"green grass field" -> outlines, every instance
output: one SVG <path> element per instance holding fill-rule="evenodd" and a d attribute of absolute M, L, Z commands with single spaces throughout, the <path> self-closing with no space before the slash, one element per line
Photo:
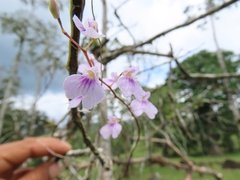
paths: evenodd
<path fill-rule="evenodd" d="M 156 173 L 160 174 L 161 180 L 185 180 L 185 170 L 180 169 L 178 170 L 171 166 L 165 166 L 163 167 L 157 164 L 152 164 L 146 163 L 144 164 L 135 164 L 130 166 L 129 177 L 124 179 L 129 180 L 147 180 L 151 177 Z M 236 161 L 240 163 L 240 152 L 238 153 L 227 154 L 220 156 L 215 156 L 189 157 L 194 163 L 199 164 L 199 163 L 204 164 L 204 166 L 215 170 L 223 174 L 223 180 L 240 180 L 240 169 L 222 169 L 221 164 L 227 159 Z M 140 142 L 136 150 L 133 155 L 133 158 L 142 157 L 146 157 L 146 147 L 144 143 Z M 195 172 L 193 174 L 193 180 L 216 180 L 212 175 L 201 175 Z M 118 180 L 118 178 L 122 176 L 124 166 L 120 165 L 114 165 L 114 171 L 115 179 Z M 92 171 L 90 179 L 94 180 L 97 178 L 98 170 L 96 167 L 93 167 L 93 171 Z M 89 159 L 85 157 L 80 157 L 74 160 L 79 164 Z M 179 158 L 170 158 L 171 160 L 176 162 L 180 162 L 182 160 Z M 122 159 L 126 159 L 126 155 L 124 154 L 119 155 Z M 81 170 L 79 174 L 84 175 L 85 170 Z"/>
<path fill-rule="evenodd" d="M 152 165 L 148 164 L 136 164 L 131 166 L 130 175 L 129 180 L 147 180 L 155 174 L 153 173 L 157 173 L 161 176 L 161 180 L 184 180 L 185 178 L 185 170 L 180 169 L 179 171 L 175 168 L 171 166 L 166 166 L 162 167 L 162 166 L 156 164 Z M 240 180 L 240 169 L 223 169 L 221 165 L 227 159 L 235 161 L 240 162 L 240 152 L 238 153 L 227 154 L 220 156 L 210 156 L 194 157 L 190 157 L 190 158 L 193 162 L 198 164 L 199 163 L 204 164 L 204 166 L 215 170 L 223 174 L 223 180 Z M 140 142 L 135 152 L 134 153 L 133 157 L 142 157 L 146 156 L 145 144 L 141 142 Z M 211 175 L 202 175 L 202 176 L 198 173 L 194 172 L 193 175 L 193 180 L 215 180 L 215 178 Z M 182 160 L 179 158 L 169 158 L 173 161 L 179 162 Z M 122 172 L 120 167 L 115 166 L 115 172 Z M 116 177 L 120 174 L 116 173 Z"/>
<path fill-rule="evenodd" d="M 142 172 L 141 169 L 141 165 L 134 165 L 131 170 L 131 174 L 129 180 L 148 180 L 156 172 L 160 174 L 161 178 L 161 180 L 184 180 L 185 178 L 185 171 L 183 170 L 178 170 L 171 166 L 167 166 L 163 167 L 159 165 L 153 164 L 155 165 L 150 165 L 146 164 L 142 169 Z M 240 162 L 240 153 L 234 153 L 216 157 L 207 156 L 199 157 L 195 157 L 191 158 L 191 160 L 197 163 L 202 163 L 206 164 L 204 166 L 208 167 L 222 173 L 223 177 L 223 180 L 240 180 L 240 169 L 223 169 L 219 163 L 221 163 L 228 159 Z M 204 175 L 200 176 L 200 174 L 195 172 L 193 174 L 193 180 L 215 180 L 214 176 L 208 175 Z M 171 160 L 178 162 L 181 160 L 178 158 L 172 158 Z M 210 167 L 210 163 L 215 163 L 211 166 Z"/>

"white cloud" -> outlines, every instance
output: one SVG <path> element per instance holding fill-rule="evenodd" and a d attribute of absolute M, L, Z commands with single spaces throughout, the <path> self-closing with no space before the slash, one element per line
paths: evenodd
<path fill-rule="evenodd" d="M 58 93 L 58 94 L 50 92 L 47 92 L 41 97 L 37 103 L 37 110 L 45 112 L 48 116 L 50 118 L 56 121 L 60 120 L 67 112 L 68 108 L 68 99 L 66 98 L 64 93 Z M 28 110 L 30 110 L 34 101 L 34 96 L 25 94 L 24 95 L 15 97 L 11 99 L 15 102 L 14 104 L 16 108 L 22 108 Z"/>

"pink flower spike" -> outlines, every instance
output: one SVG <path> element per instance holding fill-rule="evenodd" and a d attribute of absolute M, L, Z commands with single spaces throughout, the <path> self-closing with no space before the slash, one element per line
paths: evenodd
<path fill-rule="evenodd" d="M 94 68 L 88 70 L 87 74 L 83 75 L 75 74 L 67 77 L 64 82 L 63 84 L 63 88 L 65 91 L 66 96 L 70 99 L 74 99 L 80 97 L 78 96 L 82 96 L 82 103 L 84 108 L 88 109 L 92 109 L 92 108 L 103 100 L 105 96 L 105 93 L 103 87 L 101 86 L 97 76 Z M 73 103 L 75 106 L 75 101 Z"/>
<path fill-rule="evenodd" d="M 96 21 L 89 19 L 85 20 L 84 26 L 82 23 L 79 18 L 75 15 L 74 15 L 72 19 L 73 19 L 75 25 L 80 31 L 83 35 L 88 36 L 95 39 L 96 38 L 106 37 L 104 36 L 106 35 L 102 35 L 98 33 L 98 25 Z"/>
<path fill-rule="evenodd" d="M 121 124 L 118 123 L 119 119 L 117 117 L 113 116 L 108 116 L 109 121 L 108 124 L 104 125 L 100 130 L 100 133 L 104 139 L 108 139 L 112 134 L 112 138 L 115 138 L 113 139 L 117 138 L 120 133 L 122 129 L 122 128 Z"/>
<path fill-rule="evenodd" d="M 151 119 L 154 119 L 156 114 L 157 114 L 158 110 L 157 109 L 152 103 L 148 101 L 148 99 L 150 96 L 150 92 L 146 92 L 142 91 L 141 98 L 139 95 L 135 96 L 137 99 L 133 100 L 130 105 L 133 111 L 136 116 L 140 116 L 143 112 L 145 112 L 147 116 Z"/>
<path fill-rule="evenodd" d="M 123 76 L 118 79 L 117 84 L 117 85 L 125 97 L 129 97 L 133 94 L 136 95 L 141 94 L 142 90 L 143 91 L 140 85 L 136 82 L 136 78 L 135 76 L 138 72 L 138 68 L 132 67 L 130 68 L 129 68 L 122 73 Z"/>
<path fill-rule="evenodd" d="M 73 99 L 69 102 L 69 109 L 77 107 L 81 102 L 82 100 L 82 96 L 78 96 L 80 97 L 77 97 Z"/>
<path fill-rule="evenodd" d="M 111 75 L 112 78 L 111 79 L 105 78 L 103 78 L 103 80 L 107 85 L 111 86 L 112 90 L 115 90 L 117 87 L 117 80 L 119 76 L 116 74 L 118 73 L 112 72 Z M 103 87 L 105 90 L 109 90 L 109 88 L 105 85 L 103 83 Z"/>

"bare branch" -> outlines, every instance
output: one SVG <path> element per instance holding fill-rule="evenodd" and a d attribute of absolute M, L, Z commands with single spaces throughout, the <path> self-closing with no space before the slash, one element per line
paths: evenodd
<path fill-rule="evenodd" d="M 152 43 L 154 40 L 171 32 L 178 29 L 189 25 L 199 20 L 217 12 L 229 6 L 238 1 L 239 0 L 231 0 L 229 1 L 222 4 L 222 5 L 215 8 L 206 12 L 206 13 L 199 15 L 199 16 L 189 20 L 188 21 L 173 27 L 162 32 L 158 34 L 143 42 L 139 43 L 135 45 L 127 46 L 111 51 L 109 55 L 104 58 L 104 62 L 102 63 L 106 64 L 117 57 L 125 53 L 130 52 L 134 49 L 144 46 L 144 45 Z"/>

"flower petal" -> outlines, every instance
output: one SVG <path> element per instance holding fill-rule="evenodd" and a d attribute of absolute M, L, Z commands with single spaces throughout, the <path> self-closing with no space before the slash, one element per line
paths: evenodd
<path fill-rule="evenodd" d="M 131 107 L 133 111 L 136 116 L 140 116 L 143 112 L 143 110 L 142 106 L 141 101 L 140 101 L 136 99 L 132 101 L 130 107 L 131 105 Z"/>
<path fill-rule="evenodd" d="M 111 75 L 112 79 L 114 79 L 114 80 L 118 78 L 118 74 L 116 72 L 112 72 Z"/>
<path fill-rule="evenodd" d="M 148 99 L 151 95 L 151 93 L 149 91 L 145 93 L 145 98 Z"/>
<path fill-rule="evenodd" d="M 110 124 L 108 124 L 104 125 L 100 130 L 100 133 L 104 139 L 108 139 L 110 136 L 112 132 L 112 128 Z"/>
<path fill-rule="evenodd" d="M 72 75 L 71 75 L 67 77 L 63 83 L 63 88 L 65 91 L 65 95 L 66 93 L 67 98 L 72 99 L 73 99 L 81 95 L 82 95 L 80 91 L 79 90 L 80 82 L 81 84 L 82 75 L 76 74 Z"/>
<path fill-rule="evenodd" d="M 143 90 L 141 86 L 136 82 L 134 83 L 133 92 L 134 97 L 135 96 L 140 96 L 138 95 L 142 94 Z"/>
<path fill-rule="evenodd" d="M 85 32 L 86 30 L 83 25 L 79 18 L 78 18 L 75 14 L 72 18 L 76 27 L 80 30 L 78 31 Z"/>
<path fill-rule="evenodd" d="M 149 101 L 146 107 L 145 112 L 150 119 L 154 119 L 156 114 L 157 114 L 158 111 L 156 107 L 150 102 Z"/>
<path fill-rule="evenodd" d="M 103 80 L 106 84 L 110 86 L 113 82 L 113 80 L 112 79 L 104 78 L 103 79 Z M 104 84 L 102 84 L 102 85 L 104 89 L 105 90 L 109 90 L 109 88 Z"/>
<path fill-rule="evenodd" d="M 122 129 L 122 125 L 118 123 L 115 123 L 112 127 L 112 138 L 117 138 L 120 133 Z"/>
<path fill-rule="evenodd" d="M 69 109 L 74 108 L 78 106 L 82 100 L 82 96 L 78 96 L 80 97 L 77 97 L 73 99 L 69 102 Z"/>
<path fill-rule="evenodd" d="M 110 86 L 111 84 L 112 86 L 111 85 L 112 90 L 115 90 L 117 87 L 117 82 L 116 82 L 118 77 L 117 73 L 113 72 L 111 74 L 112 79 L 111 77 L 111 79 L 107 78 L 103 78 L 103 80 L 106 84 Z M 105 90 L 109 90 L 109 88 L 105 85 L 103 84 L 104 91 Z"/>
<path fill-rule="evenodd" d="M 82 34 L 85 34 L 83 35 L 88 36 L 95 39 L 98 38 L 105 37 L 105 35 L 101 35 L 94 29 L 90 27 L 91 28 L 89 28 L 85 31 L 83 32 L 82 30 Z"/>
<path fill-rule="evenodd" d="M 117 82 L 117 86 L 118 86 L 122 93 L 125 97 L 130 97 L 132 94 L 135 81 L 130 78 L 124 77 L 120 77 Z"/>
<path fill-rule="evenodd" d="M 105 96 L 105 93 L 103 88 L 97 81 L 93 81 L 91 85 L 90 85 L 86 94 L 83 98 L 82 103 L 84 108 L 88 109 L 92 109 L 92 108 L 103 100 Z"/>
<path fill-rule="evenodd" d="M 78 67 L 78 72 L 83 73 L 81 74 L 86 74 L 89 69 L 90 71 L 90 67 L 88 63 L 83 63 L 85 64 L 80 64 Z"/>
<path fill-rule="evenodd" d="M 139 69 L 136 67 L 131 67 L 126 70 L 125 71 L 125 72 L 129 72 L 130 73 L 134 76 L 139 72 Z"/>
<path fill-rule="evenodd" d="M 85 20 L 84 25 L 86 28 L 86 29 L 90 28 L 90 27 L 94 29 L 98 32 L 98 23 L 94 20 L 89 18 Z"/>

